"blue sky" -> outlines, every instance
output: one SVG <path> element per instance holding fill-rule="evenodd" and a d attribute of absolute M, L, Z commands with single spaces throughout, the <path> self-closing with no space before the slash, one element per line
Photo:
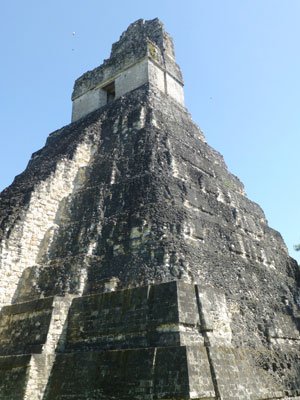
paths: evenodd
<path fill-rule="evenodd" d="M 300 0 L 188 0 L 184 2 L 175 0 L 128 1 L 64 0 L 12 0 L 2 1 L 0 6 L 1 76 L 0 108 L 1 122 L 0 145 L 0 191 L 9 185 L 15 176 L 24 170 L 32 153 L 42 147 L 49 133 L 69 123 L 71 116 L 71 93 L 75 79 L 88 70 L 100 65 L 104 59 L 109 57 L 111 44 L 116 41 L 129 24 L 139 18 L 150 19 L 159 17 L 175 40 L 175 52 L 185 80 L 185 103 L 195 122 L 201 127 L 209 144 L 222 154 L 230 171 L 239 177 L 244 184 L 248 197 L 263 208 L 270 226 L 281 233 L 293 257 L 300 261 L 300 254 L 293 251 L 293 244 L 300 243 L 299 192 L 299 182 L 300 78 Z"/>

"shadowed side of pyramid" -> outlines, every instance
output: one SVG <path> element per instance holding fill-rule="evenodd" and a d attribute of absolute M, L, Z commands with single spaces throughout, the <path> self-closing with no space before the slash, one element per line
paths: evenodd
<path fill-rule="evenodd" d="M 0 397 L 11 399 L 184 399 L 299 399 L 299 273 L 297 263 L 290 258 L 280 234 L 269 227 L 261 208 L 246 197 L 242 183 L 228 171 L 221 155 L 211 148 L 184 106 L 182 75 L 175 59 L 172 39 L 158 19 L 150 21 L 140 20 L 131 25 L 112 48 L 111 57 L 98 67 L 76 80 L 72 97 L 73 103 L 72 123 L 49 136 L 45 147 L 33 155 L 26 170 L 0 196 L 0 292 L 2 308 L 0 322 Z"/>

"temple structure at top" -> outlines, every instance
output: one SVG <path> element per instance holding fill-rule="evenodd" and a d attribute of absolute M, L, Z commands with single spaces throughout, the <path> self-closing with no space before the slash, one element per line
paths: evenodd
<path fill-rule="evenodd" d="M 179 67 L 176 63 L 172 37 L 163 29 L 163 24 L 157 19 L 146 21 L 141 19 L 130 25 L 128 29 L 122 34 L 119 41 L 113 44 L 110 57 L 100 66 L 91 71 L 88 71 L 76 80 L 72 96 L 72 122 L 99 108 L 148 82 L 149 84 L 154 85 L 160 90 L 167 94 L 183 106 L 184 104 L 183 81 L 181 72 Z"/>

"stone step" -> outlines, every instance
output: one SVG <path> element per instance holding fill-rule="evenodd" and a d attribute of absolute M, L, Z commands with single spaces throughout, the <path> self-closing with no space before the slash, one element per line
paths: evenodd
<path fill-rule="evenodd" d="M 61 346 L 64 341 L 67 315 L 73 298 L 71 295 L 64 297 L 52 297 L 6 306 L 2 308 L 0 317 L 0 399 L 13 400 L 42 400 L 49 378 L 50 373 L 55 359 L 55 350 Z"/>
<path fill-rule="evenodd" d="M 75 298 L 70 309 L 65 347 L 64 351 L 86 351 L 90 349 L 99 350 L 174 346 L 200 344 L 204 344 L 204 331 L 212 343 L 231 345 L 231 332 L 224 294 L 218 291 L 179 281 L 171 281 L 171 282 L 130 289 L 109 292 Z"/>
<path fill-rule="evenodd" d="M 1 309 L 0 328 L 0 355 L 36 354 L 47 353 L 53 353 L 58 343 L 63 330 L 69 308 L 73 297 L 67 296 L 65 297 L 51 297 L 5 306 Z"/>
<path fill-rule="evenodd" d="M 7 400 L 18 400 L 24 399 L 25 392 L 28 378 L 30 371 L 30 367 L 31 355 L 20 355 L 16 356 L 5 356 L 0 357 L 0 398 Z"/>
<path fill-rule="evenodd" d="M 57 354 L 48 388 L 45 395 L 45 400 L 58 400 L 67 398 L 76 400 L 91 399 L 111 399 L 115 398 L 124 399 L 142 399 L 146 400 L 159 399 L 188 399 L 192 398 L 205 399 L 215 399 L 215 394 L 205 347 L 177 347 L 117 350 L 113 351 L 101 351 L 77 352 L 66 354 Z M 194 372 L 198 377 L 196 388 L 193 379 Z M 193 374 L 189 373 L 193 366 Z"/>

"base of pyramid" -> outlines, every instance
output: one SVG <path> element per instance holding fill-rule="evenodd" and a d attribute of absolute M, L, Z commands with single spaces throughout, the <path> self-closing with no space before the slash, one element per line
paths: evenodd
<path fill-rule="evenodd" d="M 143 399 L 147 400 L 160 399 L 224 399 L 229 400 L 254 399 L 258 400 L 277 399 L 284 397 L 284 393 L 277 384 L 263 369 L 255 368 L 250 350 L 221 347 L 209 348 L 200 346 L 186 346 L 106 351 L 92 351 L 57 355 L 53 370 L 46 392 L 45 400 L 61 400 L 66 398 L 75 400 L 92 399 Z M 290 392 L 290 398 L 294 398 L 295 393 Z"/>
<path fill-rule="evenodd" d="M 78 297 L 52 297 L 3 307 L 0 320 L 0 398 L 8 400 L 54 400 L 113 399 L 135 400 L 192 399 L 255 400 L 300 399 L 300 353 L 294 348 L 281 348 L 274 344 L 256 349 L 233 346 L 231 326 L 225 296 L 219 290 L 178 281 Z M 21 328 L 24 333 L 21 340 L 18 334 Z"/>

